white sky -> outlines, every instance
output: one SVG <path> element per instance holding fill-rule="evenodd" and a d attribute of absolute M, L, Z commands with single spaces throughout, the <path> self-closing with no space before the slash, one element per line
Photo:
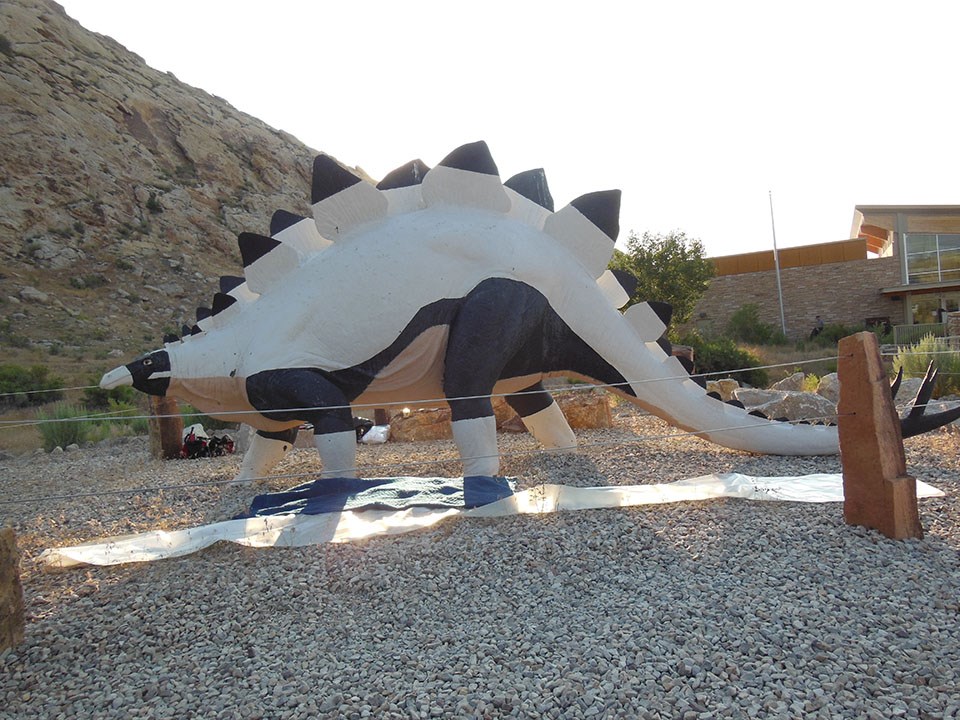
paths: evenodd
<path fill-rule="evenodd" d="M 772 191 L 779 248 L 848 238 L 855 204 L 959 204 L 960 139 L 957 107 L 959 2 L 822 0 L 745 2 L 737 1 L 454 1 L 274 0 L 267 2 L 60 0 L 69 14 L 91 30 L 111 36 L 155 67 L 229 101 L 232 105 L 378 178 L 416 156 L 432 166 L 456 146 L 482 138 L 490 146 L 503 178 L 533 167 L 544 167 L 558 208 L 584 192 L 622 188 L 621 241 L 629 230 L 663 232 L 678 229 L 702 240 L 710 256 L 772 248 L 768 191 Z"/>

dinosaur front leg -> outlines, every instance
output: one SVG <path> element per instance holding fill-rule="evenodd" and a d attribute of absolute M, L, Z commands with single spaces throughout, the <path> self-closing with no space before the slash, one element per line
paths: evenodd
<path fill-rule="evenodd" d="M 505 396 L 506 401 L 519 415 L 527 428 L 534 437 L 546 450 L 576 450 L 577 440 L 564 415 L 551 395 L 544 389 L 542 384 L 538 382 L 517 394 Z"/>
<path fill-rule="evenodd" d="M 269 473 L 293 446 L 298 432 L 296 428 L 280 432 L 271 432 L 259 431 L 254 435 L 250 445 L 244 455 L 238 475 L 234 478 L 234 482 L 248 482 L 266 477 Z"/>
<path fill-rule="evenodd" d="M 263 415 L 280 420 L 295 419 L 312 423 L 314 427 L 314 439 L 322 464 L 321 478 L 342 477 L 356 477 L 356 438 L 350 406 L 343 392 L 321 372 L 313 369 L 286 369 L 259 373 L 247 380 L 247 391 L 251 402 Z"/>

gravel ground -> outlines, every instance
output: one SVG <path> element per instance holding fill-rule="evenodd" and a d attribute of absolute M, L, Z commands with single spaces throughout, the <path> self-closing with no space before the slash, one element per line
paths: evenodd
<path fill-rule="evenodd" d="M 920 501 L 925 540 L 898 542 L 843 523 L 841 506 L 732 500 L 482 520 L 453 519 L 426 531 L 341 545 L 253 550 L 225 543 L 185 558 L 135 565 L 42 572 L 35 557 L 47 547 L 150 529 L 183 527 L 221 520 L 239 512 L 260 488 L 209 485 L 156 491 L 151 487 L 229 480 L 238 466 L 238 457 L 162 463 L 149 459 L 145 438 L 110 447 L 0 461 L 0 499 L 69 496 L 46 504 L 0 505 L 0 520 L 18 531 L 28 618 L 25 642 L 0 655 L 0 718 L 425 718 L 429 717 L 628 718 L 951 718 L 960 715 L 960 434 L 940 431 L 906 441 L 909 472 L 947 492 L 947 497 Z M 661 482 L 726 470 L 768 476 L 840 471 L 838 458 L 762 458 L 719 448 L 696 439 L 655 437 L 671 429 L 620 406 L 614 430 L 581 432 L 582 452 L 565 456 L 537 453 L 529 436 L 502 436 L 503 470 L 526 488 L 543 482 L 589 485 Z M 363 446 L 364 475 L 455 475 L 460 471 L 451 442 Z M 315 452 L 295 451 L 277 471 L 294 474 L 316 469 Z M 270 484 L 274 490 L 301 480 L 292 478 Z"/>

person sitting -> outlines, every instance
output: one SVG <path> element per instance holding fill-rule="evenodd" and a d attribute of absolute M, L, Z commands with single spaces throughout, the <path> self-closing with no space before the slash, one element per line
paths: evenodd
<path fill-rule="evenodd" d="M 812 330 L 810 334 L 810 339 L 813 339 L 819 335 L 823 331 L 824 327 L 824 323 L 820 315 L 816 315 L 815 326 Z"/>

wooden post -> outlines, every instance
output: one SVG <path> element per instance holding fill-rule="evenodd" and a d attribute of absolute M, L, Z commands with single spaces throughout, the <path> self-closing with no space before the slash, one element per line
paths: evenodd
<path fill-rule="evenodd" d="M 183 440 L 182 435 L 184 426 L 177 402 L 173 397 L 150 396 L 150 410 L 152 416 L 149 421 L 149 427 L 151 451 L 152 456 L 159 459 L 174 459 L 179 458 Z"/>
<path fill-rule="evenodd" d="M 387 413 L 386 409 L 380 408 L 376 408 L 374 411 L 374 421 L 375 425 L 382 426 L 389 424 L 389 417 Z"/>
<path fill-rule="evenodd" d="M 17 549 L 15 531 L 10 527 L 0 528 L 0 652 L 21 642 L 24 637 L 25 619 L 23 594 L 19 571 L 19 554 Z"/>
<path fill-rule="evenodd" d="M 838 378 L 840 383 L 840 397 L 838 407 L 838 425 L 844 489 L 844 518 L 847 523 L 876 529 L 891 539 L 923 538 L 917 503 L 915 478 L 906 474 L 906 465 L 899 419 L 892 400 L 889 382 L 882 365 L 877 336 L 871 332 L 862 332 L 842 339 L 839 344 Z"/>

